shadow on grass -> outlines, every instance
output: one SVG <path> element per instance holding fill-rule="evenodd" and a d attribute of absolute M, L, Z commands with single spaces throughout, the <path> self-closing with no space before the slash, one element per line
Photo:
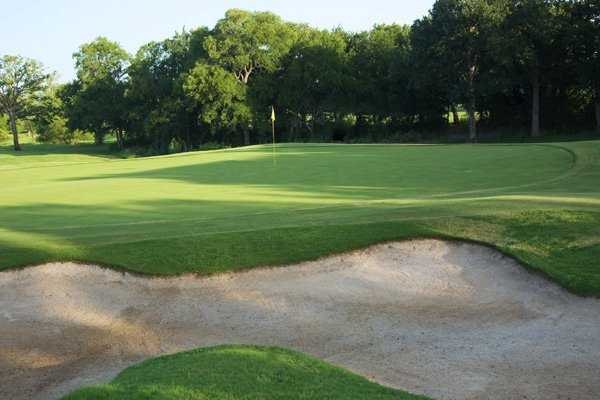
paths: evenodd
<path fill-rule="evenodd" d="M 472 240 L 493 245 L 542 271 L 568 289 L 580 294 L 600 295 L 600 213 L 592 210 L 567 210 L 545 203 L 502 202 L 501 206 L 484 201 L 427 204 L 387 205 L 382 204 L 310 206 L 299 202 L 297 208 L 279 207 L 270 201 L 174 200 L 176 199 L 127 203 L 119 206 L 43 204 L 2 207 L 0 227 L 0 269 L 19 267 L 53 261 L 81 261 L 122 268 L 142 274 L 170 275 L 193 272 L 205 275 L 246 269 L 258 266 L 290 264 L 363 247 L 385 241 L 424 237 L 458 238 Z"/>
<path fill-rule="evenodd" d="M 571 164 L 570 154 L 558 149 L 530 148 L 495 147 L 494 151 L 483 153 L 479 149 L 470 147 L 412 148 L 408 147 L 400 151 L 379 147 L 377 151 L 367 150 L 352 147 L 330 154 L 308 149 L 288 149 L 273 158 L 268 150 L 249 149 L 242 152 L 253 156 L 246 159 L 209 159 L 201 157 L 178 157 L 176 162 L 185 165 L 165 166 L 161 159 L 147 164 L 137 164 L 138 171 L 133 171 L 64 178 L 58 181 L 77 182 L 123 179 L 164 181 L 177 181 L 199 185 L 241 185 L 253 188 L 279 189 L 285 192 L 310 192 L 365 199 L 407 196 L 445 195 L 465 191 L 498 190 L 524 184 L 528 185 L 557 177 Z M 529 170 L 538 171 L 533 182 Z M 481 157 L 486 157 L 486 162 L 482 164 Z"/>
<path fill-rule="evenodd" d="M 88 144 L 66 145 L 54 144 L 22 144 L 22 151 L 15 151 L 12 146 L 0 146 L 0 155 L 6 156 L 23 157 L 29 156 L 66 155 L 76 155 L 80 154 L 85 155 L 93 155 L 101 157 L 112 158 L 118 157 L 118 152 L 111 150 L 110 145 L 104 144 L 102 145 Z"/>

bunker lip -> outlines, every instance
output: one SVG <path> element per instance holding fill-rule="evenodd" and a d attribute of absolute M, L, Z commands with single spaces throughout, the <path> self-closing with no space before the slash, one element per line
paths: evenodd
<path fill-rule="evenodd" d="M 560 286 L 547 272 L 524 261 L 510 252 L 495 245 L 484 241 L 443 234 L 421 235 L 407 236 L 397 239 L 379 241 L 365 246 L 352 247 L 339 253 L 332 253 L 301 261 L 278 264 L 264 264 L 252 265 L 231 271 L 206 273 L 198 271 L 176 273 L 152 272 L 145 272 L 141 270 L 135 270 L 125 266 L 82 259 L 72 259 L 68 261 L 51 261 L 43 263 L 18 265 L 0 270 L 0 275 L 10 272 L 15 272 L 31 268 L 38 268 L 50 265 L 75 265 L 108 270 L 133 277 L 148 279 L 160 279 L 187 278 L 194 279 L 213 278 L 217 276 L 233 274 L 238 275 L 257 270 L 266 270 L 278 268 L 285 268 L 323 260 L 343 254 L 353 253 L 377 246 L 383 246 L 396 243 L 434 241 L 458 244 L 471 244 L 486 248 L 514 261 L 529 272 Z M 563 289 L 578 297 L 600 299 L 600 294 L 594 293 L 577 292 L 571 288 L 562 286 Z"/>
<path fill-rule="evenodd" d="M 279 346 L 305 352 L 384 384 L 440 399 L 570 398 L 593 399 L 600 390 L 600 300 L 578 297 L 535 274 L 529 273 L 514 260 L 490 248 L 471 243 L 435 240 L 417 240 L 379 244 L 368 248 L 282 268 L 266 268 L 206 277 L 186 276 L 148 278 L 90 265 L 55 263 L 0 273 L 0 398 L 23 399 L 55 399 L 83 385 L 107 382 L 124 368 L 144 359 L 199 347 L 236 343 Z"/>

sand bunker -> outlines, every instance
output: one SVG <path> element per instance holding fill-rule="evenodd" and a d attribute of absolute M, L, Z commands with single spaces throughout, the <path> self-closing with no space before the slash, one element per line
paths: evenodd
<path fill-rule="evenodd" d="M 205 346 L 229 343 L 275 345 L 306 352 L 390 386 L 443 399 L 596 399 L 600 398 L 600 300 L 578 298 L 542 278 L 529 273 L 512 260 L 488 248 L 476 245 L 427 240 L 379 245 L 363 250 L 285 268 L 267 269 L 208 278 L 187 277 L 163 279 L 140 278 L 92 266 L 69 264 L 51 264 L 22 270 L 0 273 L 0 399 L 54 399 L 82 385 L 108 381 L 124 368 L 149 357 Z"/>

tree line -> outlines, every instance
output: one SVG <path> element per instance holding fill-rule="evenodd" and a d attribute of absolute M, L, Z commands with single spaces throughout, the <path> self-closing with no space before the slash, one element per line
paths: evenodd
<path fill-rule="evenodd" d="M 143 148 L 158 154 L 196 149 L 207 143 L 242 145 L 269 141 L 271 105 L 277 112 L 279 141 L 407 141 L 432 136 L 467 133 L 471 142 L 491 131 L 527 131 L 530 136 L 539 136 L 546 132 L 596 130 L 600 133 L 600 0 L 437 0 L 428 14 L 411 25 L 377 25 L 365 32 L 348 32 L 341 29 L 324 30 L 301 24 L 287 22 L 272 13 L 231 10 L 211 29 L 205 27 L 179 32 L 168 39 L 145 44 L 132 56 L 115 42 L 103 37 L 82 45 L 74 55 L 76 78 L 71 82 L 57 86 L 37 61 L 6 55 L 0 61 L 0 110 L 6 115 L 18 149 L 17 119 L 31 119 L 43 140 L 69 140 L 74 131 L 91 132 L 98 144 L 108 135 L 114 135 L 118 146 Z"/>

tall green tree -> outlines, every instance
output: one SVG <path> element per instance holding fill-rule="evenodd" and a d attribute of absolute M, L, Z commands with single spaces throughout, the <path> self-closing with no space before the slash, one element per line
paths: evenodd
<path fill-rule="evenodd" d="M 273 81 L 277 88 L 276 94 L 278 109 L 283 110 L 293 117 L 296 126 L 307 128 L 310 134 L 316 133 L 317 129 L 323 124 L 328 114 L 333 115 L 347 112 L 349 106 L 352 101 L 349 91 L 351 80 L 349 69 L 348 35 L 340 30 L 326 31 L 312 30 L 306 32 L 302 39 L 300 39 L 283 61 L 281 69 Z"/>
<path fill-rule="evenodd" d="M 521 76 L 525 77 L 530 89 L 531 99 L 531 135 L 536 137 L 541 135 L 540 121 L 541 87 L 551 79 L 549 75 L 558 70 L 565 54 L 565 48 L 559 44 L 563 34 L 560 16 L 561 12 L 561 1 L 553 0 L 520 0 L 512 2 L 509 13 L 503 24 L 503 34 L 505 47 L 513 65 L 512 75 L 516 78 Z"/>
<path fill-rule="evenodd" d="M 213 134 L 224 131 L 233 133 L 239 128 L 243 129 L 246 145 L 249 140 L 247 131 L 250 118 L 250 110 L 246 102 L 246 86 L 237 79 L 235 75 L 219 66 L 199 63 L 185 76 L 183 87 L 185 93 L 193 102 L 193 107 L 198 110 L 200 121 L 209 126 Z"/>
<path fill-rule="evenodd" d="M 249 85 L 254 77 L 260 74 L 264 76 L 272 74 L 281 68 L 282 59 L 288 54 L 292 46 L 296 43 L 298 32 L 296 25 L 285 22 L 278 16 L 268 12 L 252 12 L 236 9 L 227 10 L 224 18 L 218 21 L 211 33 L 203 43 L 211 63 L 218 65 L 230 72 L 243 84 Z M 253 125 L 258 125 L 255 120 L 260 119 L 265 109 L 264 105 L 251 102 L 255 109 L 253 120 Z M 247 145 L 250 139 L 248 135 L 251 126 L 243 128 L 244 134 L 244 141 Z M 259 96 L 264 99 L 268 96 Z M 260 84 L 256 86 L 267 87 Z"/>
<path fill-rule="evenodd" d="M 478 109 L 477 100 L 489 87 L 490 82 L 486 79 L 487 69 L 481 67 L 492 64 L 488 61 L 498 31 L 498 27 L 503 20 L 506 11 L 504 2 L 496 0 L 437 0 L 428 16 L 413 24 L 413 46 L 417 52 L 417 62 L 421 79 L 439 79 L 445 81 L 447 102 L 464 104 L 469 116 L 469 138 L 476 141 L 477 133 L 477 124 L 476 113 Z"/>
<path fill-rule="evenodd" d="M 128 127 L 128 140 L 136 145 L 151 146 L 156 153 L 165 153 L 173 140 L 183 143 L 185 148 L 190 148 L 202 141 L 205 133 L 198 124 L 197 113 L 189 106 L 187 97 L 183 90 L 184 77 L 195 65 L 200 60 L 206 60 L 206 53 L 204 49 L 204 42 L 209 30 L 202 27 L 191 31 L 182 31 L 161 42 L 152 42 L 142 46 L 133 58 L 129 70 L 129 78 L 126 96 Z"/>
<path fill-rule="evenodd" d="M 584 90 L 590 91 L 592 99 L 596 126 L 596 130 L 600 135 L 600 1 L 596 0 L 589 0 L 585 1 L 571 0 L 569 3 L 570 17 L 568 23 L 570 28 L 569 32 L 570 44 L 575 60 L 578 82 Z"/>
<path fill-rule="evenodd" d="M 37 140 L 41 142 L 52 143 L 71 143 L 74 138 L 75 132 L 67 127 L 67 121 L 64 115 L 64 105 L 61 99 L 60 94 L 63 89 L 62 85 L 57 84 L 51 77 L 45 89 L 31 106 L 32 113 L 30 118 L 37 136 Z"/>
<path fill-rule="evenodd" d="M 252 74 L 259 70 L 272 71 L 278 68 L 281 60 L 288 52 L 295 41 L 293 25 L 282 21 L 280 17 L 268 12 L 252 12 L 236 9 L 231 9 L 226 12 L 225 18 L 218 21 L 212 33 L 205 42 L 205 47 L 210 58 L 215 62 L 233 73 L 237 79 L 244 83 L 248 83 Z"/>
<path fill-rule="evenodd" d="M 14 150 L 18 151 L 21 150 L 18 133 L 17 124 L 18 119 L 30 116 L 33 112 L 31 105 L 44 90 L 48 83 L 50 75 L 44 72 L 43 66 L 38 61 L 17 56 L 5 55 L 0 60 L 0 109 L 8 116 L 10 128 L 13 136 L 13 140 Z"/>
<path fill-rule="evenodd" d="M 100 36 L 92 42 L 82 45 L 74 55 L 77 78 L 64 93 L 71 97 L 65 101 L 70 124 L 73 129 L 79 129 L 94 132 L 96 143 L 102 143 L 105 135 L 110 132 L 115 132 L 119 146 L 123 146 L 123 133 L 126 127 L 124 94 L 126 87 L 126 75 L 129 58 L 128 53 L 117 43 Z"/>
<path fill-rule="evenodd" d="M 409 87 L 410 73 L 410 27 L 398 25 L 375 25 L 372 30 L 353 35 L 350 39 L 350 47 L 349 72 L 352 77 L 351 87 L 352 110 L 357 116 L 357 126 L 366 114 L 383 120 L 391 116 L 397 118 L 404 116 L 413 111 L 408 103 L 412 101 Z"/>
<path fill-rule="evenodd" d="M 410 28 L 397 25 L 377 25 L 367 32 L 351 33 L 339 29 L 319 30 L 306 25 L 288 23 L 272 13 L 229 10 L 214 28 L 179 32 L 167 39 L 143 45 L 132 59 L 115 43 L 102 38 L 82 46 L 75 56 L 78 78 L 60 89 L 61 108 L 68 117 L 70 127 L 95 132 L 98 142 L 109 132 L 114 132 L 120 145 L 148 147 L 161 155 L 175 146 L 180 150 L 192 149 L 212 139 L 233 144 L 256 142 L 270 138 L 269 106 L 277 107 L 280 132 L 292 140 L 340 138 L 381 140 L 415 130 L 426 135 L 450 134 L 448 114 L 462 107 L 468 111 L 469 137 L 476 141 L 478 129 L 521 128 L 530 122 L 532 135 L 539 135 L 542 127 L 552 129 L 568 126 L 589 127 L 594 109 L 600 130 L 599 0 L 437 0 L 429 13 Z M 60 121 L 49 114 L 38 120 L 61 128 Z M 47 96 L 44 108 L 50 110 L 54 100 Z"/>

